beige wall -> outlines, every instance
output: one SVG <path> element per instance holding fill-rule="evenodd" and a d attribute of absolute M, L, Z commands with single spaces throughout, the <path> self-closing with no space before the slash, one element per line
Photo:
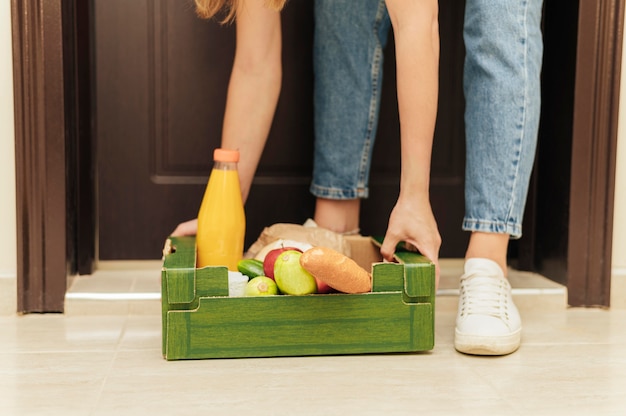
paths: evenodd
<path fill-rule="evenodd" d="M 0 228 L 2 237 L 0 239 L 0 275 L 9 274 L 15 274 L 16 268 L 15 226 L 15 190 L 14 137 L 13 97 L 12 58 L 10 12 L 10 2 L 3 0 L 0 4 L 0 130 L 0 193 L 2 197 L 2 203 L 0 203 Z"/>
<path fill-rule="evenodd" d="M 16 285 L 15 281 L 17 268 L 16 247 L 15 170 L 13 92 L 10 5 L 10 1 L 0 1 L 0 196 L 0 314 L 16 312 Z"/>

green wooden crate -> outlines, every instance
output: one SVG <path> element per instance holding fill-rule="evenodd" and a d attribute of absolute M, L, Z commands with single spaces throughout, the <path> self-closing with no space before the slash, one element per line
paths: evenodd
<path fill-rule="evenodd" d="M 320 294 L 300 296 L 281 295 L 265 297 L 228 297 L 228 273 L 225 267 L 195 268 L 195 237 L 172 238 L 165 250 L 161 280 L 162 290 L 162 353 L 166 360 L 217 358 L 324 355 L 426 351 L 434 347 L 435 271 L 431 262 L 416 253 L 399 251 L 396 255 L 400 263 L 381 263 L 379 258 L 372 258 L 373 289 L 371 293 L 359 294 Z M 368 253 L 377 253 L 372 240 L 362 237 L 351 240 L 352 247 L 361 253 L 360 263 L 368 260 Z"/>

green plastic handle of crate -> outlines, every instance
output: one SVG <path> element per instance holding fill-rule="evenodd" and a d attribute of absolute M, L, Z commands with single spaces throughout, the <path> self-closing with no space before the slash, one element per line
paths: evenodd
<path fill-rule="evenodd" d="M 424 264 L 404 263 L 404 292 L 411 300 L 411 302 L 426 302 L 430 301 L 430 297 L 434 294 L 434 267 L 432 268 Z"/>
<path fill-rule="evenodd" d="M 187 304 L 193 302 L 196 296 L 195 290 L 196 286 L 195 271 L 188 269 L 170 269 L 166 275 L 168 292 L 168 303 L 173 304 Z"/>
<path fill-rule="evenodd" d="M 410 298 L 421 298 L 425 301 L 432 296 L 434 296 L 435 274 L 435 269 L 434 264 L 425 257 L 417 253 L 408 251 L 398 251 L 394 256 L 404 265 L 405 283 L 405 293 Z"/>
<path fill-rule="evenodd" d="M 397 244 L 394 256 L 396 260 L 404 265 L 404 276 L 405 294 L 411 302 L 419 302 L 423 301 L 428 302 L 435 294 L 435 268 L 433 263 L 427 258 L 417 252 L 408 250 L 404 242 L 401 242 Z M 373 243 L 380 247 L 383 243 L 384 237 L 380 236 L 372 236 L 371 239 Z"/>
<path fill-rule="evenodd" d="M 163 251 L 164 259 L 164 266 L 168 271 L 165 275 L 167 285 L 168 303 L 173 304 L 188 304 L 194 301 L 196 294 L 195 257 L 195 237 L 172 237 L 167 240 Z"/>

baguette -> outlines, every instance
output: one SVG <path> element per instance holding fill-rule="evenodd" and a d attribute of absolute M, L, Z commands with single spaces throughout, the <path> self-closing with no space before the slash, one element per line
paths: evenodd
<path fill-rule="evenodd" d="M 319 246 L 307 250 L 300 256 L 300 263 L 303 268 L 316 278 L 338 291 L 351 294 L 371 292 L 372 287 L 372 283 L 370 274 L 356 263 L 355 261 L 341 253 L 329 248 Z"/>

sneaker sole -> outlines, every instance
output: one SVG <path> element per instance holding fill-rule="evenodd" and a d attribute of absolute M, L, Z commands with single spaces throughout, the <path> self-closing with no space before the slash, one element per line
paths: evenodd
<path fill-rule="evenodd" d="M 455 339 L 454 344 L 456 350 L 462 353 L 473 355 L 505 355 L 513 353 L 519 348 L 521 341 L 521 328 L 516 331 L 506 336 L 479 336 L 464 334 L 455 329 Z"/>

